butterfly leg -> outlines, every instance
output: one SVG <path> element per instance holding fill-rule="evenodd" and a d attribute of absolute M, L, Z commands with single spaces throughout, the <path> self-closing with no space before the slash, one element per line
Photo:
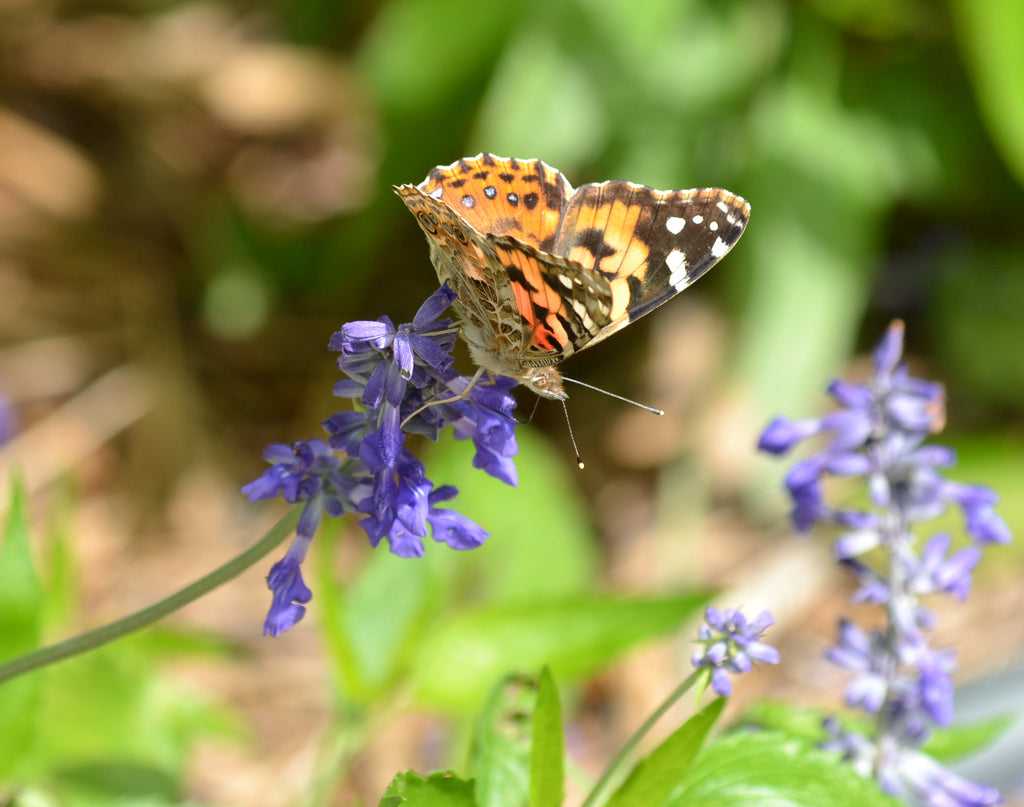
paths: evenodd
<path fill-rule="evenodd" d="M 401 422 L 400 426 L 403 430 L 410 420 L 423 411 L 434 406 L 453 403 L 465 399 L 469 394 L 473 387 L 478 383 L 484 372 L 486 372 L 484 368 L 479 368 L 471 378 L 465 390 L 457 395 L 446 399 L 429 401 L 424 404 L 408 416 Z"/>

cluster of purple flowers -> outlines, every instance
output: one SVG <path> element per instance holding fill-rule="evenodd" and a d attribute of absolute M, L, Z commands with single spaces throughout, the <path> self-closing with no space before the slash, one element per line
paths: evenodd
<path fill-rule="evenodd" d="M 362 516 L 360 523 L 374 547 L 385 538 L 392 552 L 403 557 L 420 557 L 424 552 L 423 539 L 428 535 L 454 549 L 471 549 L 483 543 L 488 533 L 455 510 L 437 506 L 458 493 L 453 486 L 434 487 L 423 465 L 405 446 L 406 434 L 420 434 L 436 440 L 443 427 L 451 426 L 457 439 L 472 439 L 476 450 L 472 465 L 511 485 L 517 485 L 514 399 L 510 391 L 516 382 L 502 377 L 479 384 L 455 371 L 451 354 L 457 335 L 450 319 L 441 317 L 457 296 L 444 285 L 421 306 L 412 322 L 395 327 L 389 318 L 348 323 L 332 336 L 329 348 L 340 353 L 338 365 L 346 377 L 335 384 L 335 395 L 358 400 L 359 407 L 332 415 L 323 424 L 329 436 L 327 442 L 316 439 L 268 446 L 263 456 L 272 466 L 242 489 L 251 501 L 279 496 L 303 508 L 292 547 L 267 576 L 273 599 L 263 633 L 277 636 L 301 620 L 312 594 L 302 579 L 300 566 L 324 514 L 335 517 L 351 512 Z"/>
<path fill-rule="evenodd" d="M 831 737 L 827 747 L 840 751 L 859 770 L 876 778 L 885 790 L 913 804 L 964 807 L 999 803 L 999 792 L 956 776 L 919 750 L 937 727 L 949 726 L 952 718 L 954 653 L 929 647 L 928 633 L 934 624 L 934 614 L 921 603 L 921 596 L 944 593 L 962 600 L 968 593 L 981 546 L 1011 541 L 1010 531 L 993 509 L 998 499 L 991 489 L 948 481 L 939 470 L 955 463 L 953 449 L 924 442 L 945 425 L 944 391 L 940 385 L 911 377 L 902 361 L 903 324 L 894 322 L 873 354 L 875 373 L 865 385 L 834 381 L 828 391 L 840 408 L 820 418 L 798 421 L 777 418 L 763 431 L 758 448 L 780 456 L 808 437 L 824 436 L 828 442 L 818 453 L 794 465 L 784 481 L 793 505 L 791 520 L 801 533 L 820 523 L 837 525 L 841 532 L 833 547 L 837 559 L 858 581 L 854 602 L 883 606 L 887 617 L 886 629 L 867 632 L 847 620 L 840 624 L 838 643 L 827 653 L 832 662 L 855 675 L 846 692 L 846 704 L 874 716 L 875 733 L 870 737 L 843 729 L 834 718 L 825 725 Z M 938 533 L 920 545 L 915 526 L 942 514 L 952 505 L 963 513 L 965 530 L 975 544 L 952 552 L 950 534 Z M 870 505 L 862 509 L 833 508 L 825 500 L 823 484 L 827 476 L 863 478 Z M 864 553 L 877 549 L 884 561 L 874 566 L 864 560 Z"/>
<path fill-rule="evenodd" d="M 729 674 L 738 675 L 751 671 L 754 661 L 769 664 L 779 664 L 780 655 L 777 649 L 760 641 L 762 635 L 774 622 L 774 618 L 766 609 L 750 620 L 738 609 L 722 610 L 709 606 L 705 612 L 705 622 L 699 627 L 698 638 L 704 646 L 703 651 L 694 653 L 691 661 L 697 669 L 709 668 L 712 690 L 724 698 L 732 694 L 732 684 Z"/>

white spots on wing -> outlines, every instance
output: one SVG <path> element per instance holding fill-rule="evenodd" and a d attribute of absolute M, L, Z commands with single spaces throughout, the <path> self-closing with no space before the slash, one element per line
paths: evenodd
<path fill-rule="evenodd" d="M 433 191 L 428 194 L 431 198 L 438 200 L 442 198 L 443 194 L 443 186 L 440 186 Z"/>
<path fill-rule="evenodd" d="M 585 330 L 589 332 L 594 331 L 594 323 L 587 310 L 587 307 L 584 301 L 577 299 L 571 300 L 571 306 L 573 310 L 579 318 Z"/>
<path fill-rule="evenodd" d="M 729 246 L 721 237 L 717 237 L 714 244 L 712 245 L 711 252 L 712 256 L 717 259 L 722 257 L 728 252 Z"/>
<path fill-rule="evenodd" d="M 737 225 L 737 219 L 734 215 L 730 214 L 726 217 L 728 224 L 735 226 Z"/>
<path fill-rule="evenodd" d="M 475 204 L 475 198 L 471 195 L 466 195 L 461 198 L 461 202 L 464 207 L 469 208 L 473 208 Z"/>
<path fill-rule="evenodd" d="M 571 290 L 574 284 L 573 279 L 566 275 L 557 275 L 558 282 L 567 289 Z M 576 283 L 580 283 L 578 279 L 576 279 Z"/>
<path fill-rule="evenodd" d="M 708 226 L 709 230 L 713 232 L 717 231 L 719 229 L 719 225 L 717 221 L 711 221 Z"/>
<path fill-rule="evenodd" d="M 665 257 L 665 262 L 670 271 L 670 276 L 669 281 L 670 285 L 680 291 L 689 284 L 685 254 L 680 250 L 674 249 Z"/>
<path fill-rule="evenodd" d="M 685 219 L 681 217 L 674 216 L 667 218 L 666 225 L 666 229 L 673 234 L 679 234 L 685 226 Z"/>
<path fill-rule="evenodd" d="M 703 216 L 698 214 L 692 217 L 692 222 L 698 225 L 702 224 L 704 220 Z"/>
<path fill-rule="evenodd" d="M 717 208 L 724 213 L 728 214 L 730 211 L 730 207 L 723 201 L 718 201 L 716 204 Z"/>

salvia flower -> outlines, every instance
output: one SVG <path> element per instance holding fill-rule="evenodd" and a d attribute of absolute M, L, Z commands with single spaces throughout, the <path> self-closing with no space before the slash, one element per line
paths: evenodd
<path fill-rule="evenodd" d="M 738 609 L 721 610 L 714 607 L 708 607 L 705 612 L 705 622 L 699 627 L 698 638 L 703 645 L 703 651 L 693 653 L 692 662 L 697 669 L 705 668 L 710 671 L 711 687 L 719 695 L 725 697 L 732 694 L 732 683 L 729 676 L 750 672 L 755 661 L 773 665 L 779 662 L 779 653 L 775 648 L 760 641 L 763 632 L 775 622 L 772 616 L 766 609 L 750 620 Z"/>
<path fill-rule="evenodd" d="M 335 383 L 334 394 L 357 401 L 354 409 L 333 414 L 322 423 L 329 438 L 269 445 L 263 456 L 271 465 L 261 476 L 241 489 L 253 501 L 278 496 L 303 508 L 292 549 L 271 570 L 267 581 L 274 598 L 263 633 L 277 635 L 299 622 L 312 595 L 302 579 L 300 566 L 323 516 L 356 514 L 373 547 L 386 540 L 391 551 L 402 557 L 422 557 L 427 535 L 454 549 L 471 549 L 482 544 L 489 535 L 479 526 L 452 508 L 438 506 L 457 495 L 454 486 L 435 487 L 422 463 L 406 446 L 406 435 L 415 434 L 436 439 L 443 428 L 451 427 L 457 439 L 472 439 L 476 450 L 473 465 L 510 485 L 517 485 L 514 401 L 510 391 L 515 381 L 501 377 L 476 383 L 455 371 L 451 354 L 457 336 L 451 320 L 442 316 L 456 296 L 444 285 L 421 306 L 411 322 L 395 326 L 389 318 L 347 323 L 330 339 L 329 348 L 339 353 L 338 365 L 346 377 Z"/>
<path fill-rule="evenodd" d="M 823 417 L 797 421 L 777 418 L 761 434 L 759 449 L 780 456 L 810 437 L 825 443 L 816 453 L 792 466 L 784 481 L 792 503 L 791 520 L 798 531 L 807 532 L 819 524 L 831 524 L 839 533 L 832 548 L 838 561 L 858 582 L 853 601 L 883 607 L 887 619 L 884 629 L 864 630 L 848 619 L 841 620 L 837 644 L 828 651 L 828 659 L 854 676 L 846 691 L 846 704 L 872 716 L 875 732 L 871 737 L 844 730 L 834 718 L 825 723 L 830 737 L 826 746 L 841 753 L 860 772 L 874 777 L 883 789 L 914 805 L 946 805 L 962 807 L 1000 803 L 999 792 L 954 776 L 920 750 L 936 729 L 952 721 L 954 653 L 931 648 L 928 639 L 936 617 L 921 601 L 925 595 L 946 594 L 963 601 L 970 589 L 972 572 L 987 545 L 1008 543 L 1012 534 L 994 509 L 999 497 L 990 489 L 947 480 L 942 472 L 956 463 L 953 449 L 925 442 L 945 421 L 944 391 L 940 385 L 910 376 L 902 360 L 904 324 L 896 320 L 873 353 L 874 374 L 864 385 L 835 380 L 827 390 L 839 408 Z M 830 477 L 856 478 L 865 485 L 867 506 L 862 509 L 837 509 L 825 500 L 825 481 Z M 919 526 L 952 508 L 962 513 L 965 531 L 975 545 L 953 551 L 951 535 L 941 532 L 922 538 Z"/>

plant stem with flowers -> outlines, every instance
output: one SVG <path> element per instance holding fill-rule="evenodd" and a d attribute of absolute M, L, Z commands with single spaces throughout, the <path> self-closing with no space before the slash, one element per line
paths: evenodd
<path fill-rule="evenodd" d="M 830 738 L 826 747 L 839 751 L 861 773 L 875 777 L 883 789 L 913 805 L 972 807 L 1000 803 L 997 790 L 961 778 L 938 763 L 921 750 L 936 728 L 949 726 L 952 720 L 954 652 L 930 647 L 929 636 L 936 617 L 920 600 L 928 594 L 947 594 L 963 601 L 970 589 L 972 572 L 984 546 L 1010 542 L 1010 531 L 993 509 L 999 498 L 990 489 L 947 480 L 939 470 L 956 463 L 953 449 L 924 442 L 945 425 L 944 392 L 941 385 L 911 377 L 902 358 L 904 327 L 896 320 L 874 352 L 874 376 L 864 385 L 835 380 L 828 391 L 840 408 L 820 418 L 797 421 L 777 418 L 761 434 L 759 449 L 782 456 L 802 440 L 822 435 L 831 439 L 824 449 L 793 466 L 784 481 L 793 505 L 790 520 L 804 534 L 820 522 L 837 526 L 842 531 L 834 545 L 835 557 L 858 581 L 854 602 L 882 606 L 886 616 L 886 629 L 867 632 L 848 619 L 840 622 L 838 643 L 827 653 L 832 662 L 855 675 L 846 692 L 846 703 L 873 716 L 874 731 L 869 736 L 844 729 L 835 718 L 825 722 Z M 826 502 L 823 483 L 827 476 L 858 478 L 866 483 L 869 508 L 836 508 Z M 951 505 L 963 513 L 966 532 L 975 544 L 953 552 L 951 535 L 937 532 L 920 545 L 919 526 L 943 514 Z M 873 549 L 877 563 L 863 557 Z"/>
<path fill-rule="evenodd" d="M 301 565 L 324 514 L 335 517 L 350 513 L 362 515 L 360 523 L 374 547 L 386 538 L 391 552 L 404 558 L 423 556 L 423 539 L 429 535 L 456 550 L 479 547 L 489 535 L 479 526 L 452 509 L 437 506 L 457 495 L 454 486 L 436 486 L 427 478 L 425 467 L 404 445 L 407 434 L 420 434 L 436 440 L 443 427 L 451 426 L 457 439 L 471 439 L 475 447 L 474 466 L 512 486 L 517 485 L 514 399 L 510 392 L 516 382 L 500 376 L 488 383 L 476 383 L 454 370 L 451 352 L 457 335 L 451 320 L 442 316 L 456 295 L 444 285 L 422 304 L 412 322 L 395 327 L 388 317 L 348 323 L 331 337 L 329 349 L 339 352 L 338 366 L 347 377 L 336 383 L 334 394 L 359 401 L 355 409 L 337 413 L 322 422 L 330 438 L 270 445 L 263 456 L 272 466 L 242 489 L 252 501 L 280 496 L 290 503 L 304 503 L 294 543 L 267 576 L 273 599 L 263 633 L 277 636 L 300 621 L 312 594 L 301 576 Z"/>

